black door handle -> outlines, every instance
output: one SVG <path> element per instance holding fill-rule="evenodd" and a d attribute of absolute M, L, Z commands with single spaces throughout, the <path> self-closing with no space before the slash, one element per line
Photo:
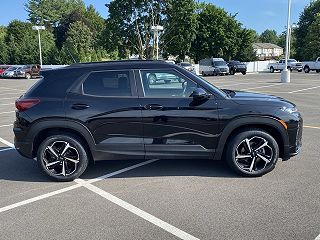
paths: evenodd
<path fill-rule="evenodd" d="M 77 110 L 83 110 L 89 108 L 89 105 L 85 104 L 83 104 L 77 103 L 79 104 L 74 104 L 72 105 L 72 109 Z"/>
<path fill-rule="evenodd" d="M 163 109 L 163 106 L 158 104 L 148 104 L 143 107 L 147 110 L 159 110 Z"/>

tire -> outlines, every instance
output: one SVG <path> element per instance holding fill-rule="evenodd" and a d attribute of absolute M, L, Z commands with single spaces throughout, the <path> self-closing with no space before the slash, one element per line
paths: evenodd
<path fill-rule="evenodd" d="M 201 73 L 204 78 L 206 76 L 204 72 L 202 70 L 202 73 Z"/>
<path fill-rule="evenodd" d="M 290 67 L 287 67 L 287 69 L 291 72 L 294 70 Z"/>
<path fill-rule="evenodd" d="M 269 72 L 274 73 L 274 69 L 271 65 L 270 70 L 271 71 Z"/>
<path fill-rule="evenodd" d="M 157 78 L 155 74 L 150 74 L 148 77 L 149 84 L 152 85 L 156 84 Z"/>
<path fill-rule="evenodd" d="M 307 73 L 311 72 L 310 71 L 310 70 L 309 66 L 305 66 L 304 68 L 304 72 Z"/>
<path fill-rule="evenodd" d="M 227 145 L 226 158 L 228 165 L 237 173 L 242 176 L 249 177 L 259 177 L 273 170 L 274 169 L 279 157 L 279 148 L 277 143 L 275 139 L 268 133 L 262 130 L 258 129 L 247 129 L 237 133 L 231 140 Z M 249 150 L 247 142 L 248 140 L 251 150 Z M 255 157 L 255 161 L 253 163 L 253 157 Z M 266 143 L 268 144 L 263 147 L 261 147 Z M 265 158 L 265 160 L 262 159 L 261 156 Z"/>
<path fill-rule="evenodd" d="M 25 76 L 26 79 L 31 79 L 31 74 L 30 73 L 26 73 Z"/>
<path fill-rule="evenodd" d="M 246 75 L 248 73 L 245 71 L 241 73 L 243 74 L 241 75 Z"/>
<path fill-rule="evenodd" d="M 320 69 L 319 69 L 315 71 L 317 72 L 315 73 L 320 73 Z"/>
<path fill-rule="evenodd" d="M 80 139 L 75 136 L 71 135 L 52 135 L 45 139 L 41 144 L 38 149 L 37 154 L 37 161 L 38 165 L 43 172 L 49 177 L 54 180 L 62 182 L 71 181 L 79 177 L 86 169 L 88 165 L 89 159 L 85 146 Z M 47 165 L 51 163 L 50 167 Z M 64 158 L 68 158 L 68 160 Z"/>
<path fill-rule="evenodd" d="M 297 70 L 298 72 L 302 72 L 302 68 L 301 70 Z"/>
<path fill-rule="evenodd" d="M 230 71 L 230 75 L 235 75 L 235 72 L 232 68 Z"/>

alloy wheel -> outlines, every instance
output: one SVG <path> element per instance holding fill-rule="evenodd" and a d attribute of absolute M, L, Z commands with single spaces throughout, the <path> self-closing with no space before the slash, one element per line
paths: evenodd
<path fill-rule="evenodd" d="M 68 176 L 74 173 L 77 169 L 80 159 L 78 150 L 69 143 L 65 141 L 56 141 L 46 147 L 44 151 L 42 160 L 45 168 L 54 175 L 59 176 Z"/>
<path fill-rule="evenodd" d="M 263 170 L 267 168 L 271 164 L 273 157 L 274 153 L 272 148 L 269 143 L 266 139 L 262 137 L 255 136 L 251 138 L 245 138 L 237 147 L 235 151 L 235 162 L 243 171 L 251 173 L 258 172 Z"/>

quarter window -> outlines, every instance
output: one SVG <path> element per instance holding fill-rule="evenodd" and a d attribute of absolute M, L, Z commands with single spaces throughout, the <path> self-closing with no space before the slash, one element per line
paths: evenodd
<path fill-rule="evenodd" d="M 132 96 L 131 88 L 130 84 L 129 71 L 107 71 L 105 72 L 94 72 L 89 75 L 83 84 L 83 92 L 86 94 L 98 96 Z"/>
<path fill-rule="evenodd" d="M 144 70 L 140 72 L 143 84 L 143 88 L 145 97 L 190 97 L 194 90 L 199 87 L 196 83 L 186 78 L 179 76 L 176 72 L 172 71 L 150 71 Z"/>

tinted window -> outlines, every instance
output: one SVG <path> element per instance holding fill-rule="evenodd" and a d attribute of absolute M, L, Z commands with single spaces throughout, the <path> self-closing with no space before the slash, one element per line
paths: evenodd
<path fill-rule="evenodd" d="M 86 94 L 98 96 L 132 96 L 130 84 L 129 71 L 107 71 L 105 72 L 94 72 L 89 75 L 83 84 L 83 92 Z"/>
<path fill-rule="evenodd" d="M 216 66 L 224 66 L 227 64 L 223 61 L 215 61 L 214 64 Z"/>
<path fill-rule="evenodd" d="M 144 92 L 146 97 L 189 97 L 198 86 L 197 84 L 190 80 L 179 76 L 178 74 L 173 71 L 140 71 L 143 84 Z"/>

